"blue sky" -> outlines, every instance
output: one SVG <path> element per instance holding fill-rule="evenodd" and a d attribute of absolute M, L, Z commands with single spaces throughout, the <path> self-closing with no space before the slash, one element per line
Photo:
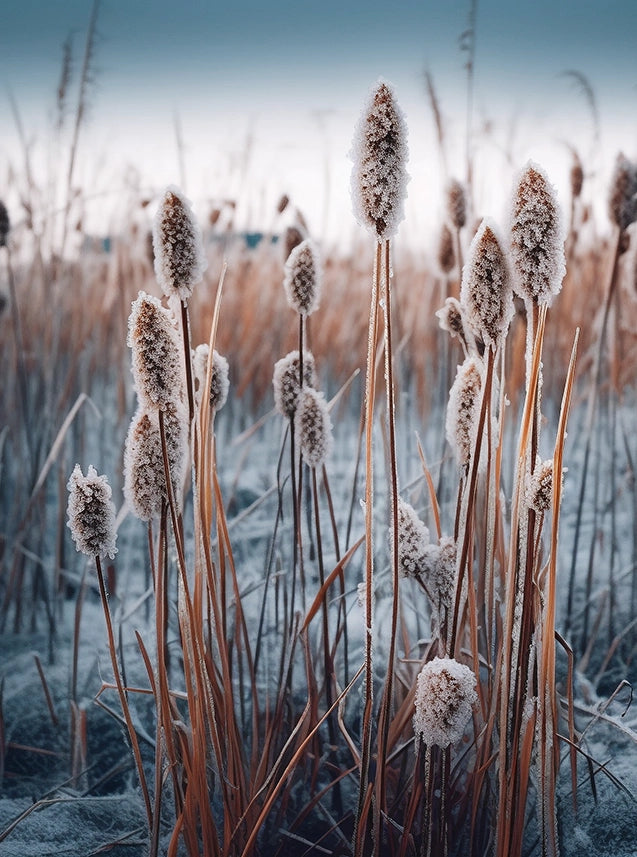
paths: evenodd
<path fill-rule="evenodd" d="M 469 2 L 413 0 L 391 4 L 368 0 L 309 2 L 253 2 L 101 0 L 90 115 L 81 143 L 80 173 L 85 182 L 114 175 L 126 162 L 139 170 L 143 185 L 160 186 L 179 179 L 173 117 L 179 116 L 187 165 L 187 190 L 193 198 L 241 194 L 239 171 L 249 162 L 250 181 L 261 185 L 265 198 L 291 188 L 317 227 L 346 204 L 349 138 L 362 99 L 379 75 L 392 82 L 409 121 L 414 184 L 438 192 L 439 177 L 431 173 L 439 164 L 423 82 L 424 68 L 432 72 L 446 124 L 449 169 L 460 176 L 463 170 L 465 76 L 459 38 L 468 23 Z M 477 0 L 475 106 L 476 144 L 490 164 L 528 159 L 552 160 L 561 175 L 567 170 L 567 141 L 607 172 L 617 147 L 637 155 L 637 3 L 633 0 L 588 3 L 559 0 L 515 3 L 504 0 Z M 76 72 L 80 65 L 91 4 L 86 0 L 5 0 L 0 38 L 0 95 L 5 107 L 0 147 L 0 174 L 19 156 L 6 93 L 10 90 L 20 108 L 23 123 L 36 152 L 50 149 L 51 123 L 64 39 L 72 32 Z M 602 131 L 598 146 L 593 133 L 591 112 L 582 91 L 564 71 L 584 73 L 594 93 Z M 319 195 L 315 212 L 306 210 Z M 485 194 L 492 180 L 484 174 Z"/>

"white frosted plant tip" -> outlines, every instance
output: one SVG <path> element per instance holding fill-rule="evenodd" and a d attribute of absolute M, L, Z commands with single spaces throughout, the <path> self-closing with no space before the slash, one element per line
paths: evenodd
<path fill-rule="evenodd" d="M 213 355 L 211 371 L 210 392 L 210 409 L 215 412 L 221 409 L 227 400 L 229 388 L 229 366 L 226 358 L 213 349 Z M 203 389 L 206 383 L 209 348 L 208 344 L 201 344 L 194 350 L 193 367 L 194 375 L 198 385 L 196 394 L 198 403 L 200 402 Z"/>
<path fill-rule="evenodd" d="M 413 724 L 417 738 L 429 746 L 447 747 L 460 741 L 472 717 L 472 707 L 477 700 L 475 675 L 470 668 L 454 659 L 437 657 L 423 666 L 417 678 Z"/>
<path fill-rule="evenodd" d="M 163 307 L 158 299 L 141 291 L 138 297 L 133 303 L 130 316 L 127 342 L 132 351 L 132 369 L 136 390 L 141 401 L 149 407 L 165 408 L 166 404 L 181 396 L 183 386 L 182 357 L 178 336 L 171 313 Z"/>
<path fill-rule="evenodd" d="M 461 300 L 468 320 L 475 333 L 481 336 L 486 346 L 498 347 L 506 335 L 514 310 L 511 278 L 508 261 L 497 233 L 497 227 L 489 220 L 483 220 L 471 244 L 468 261 L 464 268 L 461 289 Z"/>
<path fill-rule="evenodd" d="M 609 214 L 612 221 L 623 231 L 637 219 L 637 165 L 620 153 L 617 157 L 610 188 L 609 205 Z"/>
<path fill-rule="evenodd" d="M 321 283 L 320 261 L 317 249 L 311 241 L 306 239 L 292 249 L 285 264 L 283 284 L 288 303 L 292 309 L 304 316 L 308 316 L 318 308 Z"/>
<path fill-rule="evenodd" d="M 530 162 L 520 175 L 514 190 L 511 215 L 511 254 L 516 275 L 515 290 L 523 298 L 533 303 L 549 305 L 560 290 L 565 273 L 564 236 L 561 215 L 555 191 L 542 168 L 536 164 Z"/>
<path fill-rule="evenodd" d="M 326 400 L 322 394 L 310 387 L 304 387 L 299 394 L 295 417 L 295 431 L 303 458 L 309 466 L 316 469 L 323 465 L 331 450 L 333 442 L 331 422 Z"/>
<path fill-rule="evenodd" d="M 284 417 L 293 418 L 296 411 L 298 396 L 301 388 L 300 383 L 300 370 L 299 351 L 295 350 L 289 353 L 274 364 L 273 385 L 275 405 L 277 411 Z M 304 350 L 303 355 L 303 378 L 304 386 L 314 387 L 316 385 L 315 362 L 312 353 Z"/>
<path fill-rule="evenodd" d="M 398 497 L 398 549 L 399 571 L 403 577 L 418 577 L 424 572 L 427 561 L 427 551 L 429 544 L 429 532 L 427 527 L 420 519 L 415 509 L 407 501 Z M 390 527 L 390 540 L 393 535 Z"/>
<path fill-rule="evenodd" d="M 480 395 L 482 384 L 482 372 L 481 365 L 477 358 L 468 357 L 458 369 L 449 397 L 446 420 L 446 433 L 448 441 L 455 454 L 459 467 L 468 467 L 474 447 L 480 406 Z"/>
<path fill-rule="evenodd" d="M 79 464 L 76 464 L 67 485 L 69 493 L 67 512 L 68 516 L 68 525 L 77 550 L 89 556 L 108 556 L 112 559 L 117 552 L 116 543 L 115 507 L 111 499 L 112 493 L 106 476 L 98 475 L 93 465 L 89 466 L 87 476 L 83 475 Z"/>
<path fill-rule="evenodd" d="M 164 193 L 153 224 L 153 247 L 155 262 L 155 272 L 159 285 L 166 296 L 177 294 L 183 302 L 190 298 L 194 286 L 202 280 L 203 274 L 207 266 L 201 232 L 189 202 L 176 186 L 169 186 Z"/>
<path fill-rule="evenodd" d="M 354 163 L 351 183 L 354 214 L 358 221 L 369 229 L 379 241 L 391 238 L 396 232 L 399 224 L 404 217 L 403 209 L 408 179 L 406 164 L 408 155 L 406 122 L 389 84 L 380 81 L 372 92 L 357 125 L 351 155 Z"/>

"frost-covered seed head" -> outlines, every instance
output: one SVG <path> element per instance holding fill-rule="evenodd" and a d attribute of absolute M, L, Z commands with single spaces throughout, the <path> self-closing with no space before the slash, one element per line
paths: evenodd
<path fill-rule="evenodd" d="M 454 297 L 450 297 L 445 300 L 443 307 L 435 313 L 439 321 L 439 325 L 441 329 L 446 331 L 453 337 L 457 336 L 467 348 L 469 343 L 464 321 L 464 315 L 462 306 L 458 300 Z"/>
<path fill-rule="evenodd" d="M 529 480 L 527 491 L 527 504 L 538 513 L 544 513 L 550 509 L 552 502 L 553 478 L 553 459 L 538 462 Z"/>
<path fill-rule="evenodd" d="M 637 165 L 620 153 L 617 157 L 613 176 L 611 182 L 609 201 L 609 214 L 612 221 L 623 231 L 637 219 Z"/>
<path fill-rule="evenodd" d="M 421 575 L 425 568 L 427 553 L 427 548 L 429 544 L 429 533 L 428 529 L 418 516 L 414 508 L 399 496 L 398 501 L 398 550 L 399 570 L 402 576 L 409 577 L 416 577 Z M 392 534 L 390 529 L 390 540 Z"/>
<path fill-rule="evenodd" d="M 226 402 L 229 389 L 229 366 L 226 358 L 213 349 L 213 356 L 210 387 L 210 407 L 212 411 L 219 411 Z M 209 347 L 206 343 L 198 345 L 194 352 L 193 367 L 195 378 L 198 384 L 197 395 L 197 401 L 201 400 L 201 392 L 206 382 L 207 366 L 209 351 Z"/>
<path fill-rule="evenodd" d="M 437 657 L 423 666 L 417 678 L 413 724 L 417 737 L 429 746 L 435 745 L 444 748 L 461 740 L 472 715 L 472 706 L 477 700 L 475 675 L 469 667 L 451 658 Z"/>
<path fill-rule="evenodd" d="M 300 389 L 299 379 L 300 375 L 299 351 L 295 350 L 289 353 L 283 358 L 276 362 L 274 369 L 273 380 L 274 397 L 276 410 L 283 416 L 289 418 L 293 418 L 297 407 L 297 401 Z M 304 385 L 312 387 L 316 386 L 315 363 L 312 353 L 304 350 L 303 355 L 303 375 Z"/>
<path fill-rule="evenodd" d="M 286 228 L 283 241 L 284 255 L 284 262 L 288 259 L 291 253 L 306 237 L 303 231 L 297 225 L 291 225 Z"/>
<path fill-rule="evenodd" d="M 517 279 L 514 285 L 517 293 L 522 297 L 534 303 L 549 305 L 560 290 L 565 272 L 564 237 L 560 213 L 555 191 L 542 168 L 530 162 L 520 176 L 514 192 L 511 216 L 511 252 Z"/>
<path fill-rule="evenodd" d="M 444 536 L 439 539 L 436 561 L 431 570 L 428 585 L 434 599 L 436 608 L 443 608 L 450 611 L 455 590 L 457 549 L 453 538 Z"/>
<path fill-rule="evenodd" d="M 408 153 L 406 140 L 407 134 L 404 116 L 396 102 L 392 89 L 386 82 L 379 82 L 364 109 L 357 126 L 351 154 L 354 164 L 352 175 L 352 198 L 355 217 L 363 225 L 370 229 L 379 241 L 390 238 L 396 233 L 398 225 L 403 218 L 403 206 L 408 178 L 406 167 Z"/>
<path fill-rule="evenodd" d="M 483 220 L 471 244 L 468 263 L 464 266 L 461 290 L 461 301 L 466 311 L 466 316 L 473 330 L 481 336 L 486 346 L 498 347 L 506 335 L 514 310 L 511 279 L 508 262 L 497 234 L 497 230 L 494 223 L 488 220 Z"/>
<path fill-rule="evenodd" d="M 456 263 L 453 236 L 447 224 L 443 223 L 440 232 L 438 248 L 438 263 L 441 270 L 444 274 L 449 274 L 454 268 Z"/>
<path fill-rule="evenodd" d="M 117 551 L 116 542 L 115 508 L 111 499 L 112 493 L 106 476 L 98 475 L 93 465 L 89 466 L 87 476 L 83 475 L 79 464 L 76 464 L 67 485 L 69 493 L 67 512 L 69 518 L 67 523 L 78 551 L 90 556 L 108 556 L 113 559 Z"/>
<path fill-rule="evenodd" d="M 285 265 L 283 284 L 289 306 L 301 315 L 308 316 L 317 309 L 320 297 L 320 263 L 318 253 L 313 243 L 309 240 L 304 240 L 291 251 Z"/>
<path fill-rule="evenodd" d="M 473 449 L 480 405 L 480 394 L 482 383 L 482 375 L 480 363 L 475 357 L 469 357 L 459 367 L 450 392 L 446 420 L 446 432 L 447 438 L 456 456 L 458 464 L 462 467 L 468 467 Z"/>
<path fill-rule="evenodd" d="M 155 273 L 159 284 L 166 297 L 177 293 L 182 301 L 186 301 L 190 298 L 194 285 L 200 282 L 207 267 L 200 230 L 189 202 L 177 187 L 171 186 L 166 189 L 153 224 L 153 246 L 155 261 Z"/>
<path fill-rule="evenodd" d="M 10 221 L 8 211 L 3 201 L 0 200 L 0 246 L 6 246 L 9 232 L 10 230 Z"/>
<path fill-rule="evenodd" d="M 446 199 L 447 215 L 450 223 L 458 230 L 463 228 L 467 221 L 467 205 L 465 189 L 463 184 L 455 179 L 451 179 L 448 183 L 446 189 Z"/>
<path fill-rule="evenodd" d="M 318 468 L 323 465 L 332 448 L 332 427 L 326 400 L 323 395 L 310 387 L 305 387 L 300 391 L 295 417 L 295 431 L 303 458 L 310 467 Z"/>
<path fill-rule="evenodd" d="M 138 297 L 133 303 L 129 318 L 128 343 L 132 350 L 132 369 L 136 390 L 141 401 L 149 407 L 165 408 L 167 404 L 181 395 L 182 386 L 182 359 L 177 332 L 170 312 L 163 307 L 158 299 L 141 291 Z"/>

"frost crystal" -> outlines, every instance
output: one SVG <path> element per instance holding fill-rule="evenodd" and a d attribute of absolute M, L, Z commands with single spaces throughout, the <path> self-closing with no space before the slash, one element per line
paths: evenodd
<path fill-rule="evenodd" d="M 474 238 L 469 251 L 469 260 L 463 271 L 461 291 L 461 301 L 466 310 L 468 320 L 473 329 L 481 336 L 486 345 L 499 346 L 505 336 L 514 311 L 511 280 L 508 263 L 497 235 L 495 224 L 488 220 L 484 220 Z"/>
<path fill-rule="evenodd" d="M 304 387 L 299 394 L 295 418 L 295 431 L 303 457 L 309 466 L 313 468 L 321 467 L 331 450 L 333 440 L 331 422 L 327 405 L 323 395 L 310 387 Z"/>
<path fill-rule="evenodd" d="M 289 353 L 283 358 L 276 362 L 274 369 L 273 380 L 275 407 L 282 416 L 293 419 L 297 406 L 297 401 L 300 389 L 299 380 L 300 376 L 299 351 L 297 350 Z M 313 388 L 316 382 L 314 357 L 310 351 L 303 351 L 303 382 Z"/>
<path fill-rule="evenodd" d="M 318 253 L 312 242 L 308 240 L 304 240 L 291 251 L 285 265 L 284 282 L 283 284 L 288 302 L 292 309 L 304 316 L 308 316 L 318 308 L 320 293 L 320 267 Z"/>
<path fill-rule="evenodd" d="M 90 556 L 100 556 L 107 555 L 112 559 L 117 552 L 116 543 L 115 508 L 111 499 L 112 493 L 106 476 L 98 475 L 93 465 L 89 466 L 87 476 L 83 475 L 79 464 L 76 464 L 67 485 L 69 495 L 67 511 L 68 515 L 67 523 L 78 551 Z"/>
<path fill-rule="evenodd" d="M 414 577 L 419 576 L 424 572 L 427 561 L 427 549 L 429 545 L 429 533 L 428 529 L 418 516 L 414 508 L 399 496 L 398 501 L 398 548 L 399 570 L 404 577 Z"/>
<path fill-rule="evenodd" d="M 549 459 L 544 461 L 539 461 L 529 479 L 527 490 L 527 504 L 538 513 L 544 513 L 550 509 L 552 501 L 553 477 L 553 460 Z"/>
<path fill-rule="evenodd" d="M 452 179 L 447 183 L 446 193 L 447 215 L 450 222 L 457 230 L 461 229 L 465 226 L 467 219 L 467 205 L 464 185 L 456 179 Z"/>
<path fill-rule="evenodd" d="M 466 468 L 470 461 L 475 439 L 475 435 L 480 404 L 480 392 L 482 384 L 482 375 L 479 362 L 476 358 L 470 357 L 459 367 L 450 392 L 446 420 L 446 435 L 451 447 L 454 451 L 459 465 Z"/>
<path fill-rule="evenodd" d="M 609 214 L 612 221 L 623 231 L 637 219 L 637 165 L 620 153 L 617 157 L 615 168 L 611 183 L 609 202 Z"/>
<path fill-rule="evenodd" d="M 381 81 L 377 85 L 364 109 L 357 126 L 351 156 L 354 163 L 352 175 L 352 198 L 355 217 L 363 225 L 370 229 L 379 241 L 388 239 L 396 233 L 398 225 L 403 218 L 403 206 L 408 178 L 405 167 L 408 153 L 406 141 L 407 132 L 404 116 L 395 100 L 393 92 L 389 85 Z"/>
<path fill-rule="evenodd" d="M 559 293 L 565 272 L 564 237 L 560 214 L 555 192 L 542 168 L 530 162 L 520 176 L 513 197 L 511 217 L 511 251 L 515 270 L 517 275 L 516 290 L 520 296 L 534 303 L 550 305 L 553 298 Z"/>
<path fill-rule="evenodd" d="M 227 359 L 213 349 L 213 357 L 210 387 L 210 407 L 212 411 L 219 411 L 226 402 L 229 389 L 229 368 Z M 198 384 L 197 401 L 201 400 L 201 392 L 205 384 L 206 379 L 209 348 L 208 344 L 200 344 L 194 351 L 193 367 L 195 378 Z"/>
<path fill-rule="evenodd" d="M 476 678 L 472 670 L 454 659 L 436 657 L 423 667 L 417 678 L 413 724 L 416 735 L 428 745 L 436 745 L 443 748 L 460 741 L 471 718 L 473 705 L 478 698 L 475 690 Z"/>
<path fill-rule="evenodd" d="M 453 235 L 446 223 L 443 223 L 440 233 L 438 248 L 438 263 L 441 270 L 444 274 L 449 274 L 453 269 L 456 263 L 453 239 Z"/>
<path fill-rule="evenodd" d="M 182 301 L 189 300 L 194 286 L 200 282 L 207 265 L 200 230 L 189 202 L 176 186 L 171 186 L 166 189 L 153 224 L 153 247 L 155 259 L 155 272 L 159 285 L 167 296 L 178 293 Z"/>
<path fill-rule="evenodd" d="M 182 360 L 177 333 L 171 314 L 163 307 L 158 299 L 141 291 L 138 297 L 133 303 L 130 317 L 127 343 L 132 350 L 132 369 L 136 390 L 142 402 L 149 407 L 163 408 L 181 394 L 182 386 Z"/>

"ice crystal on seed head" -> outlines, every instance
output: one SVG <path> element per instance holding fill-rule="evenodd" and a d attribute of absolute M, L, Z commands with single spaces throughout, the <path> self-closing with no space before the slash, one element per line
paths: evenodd
<path fill-rule="evenodd" d="M 106 476 L 98 475 L 93 465 L 89 466 L 87 476 L 83 475 L 79 464 L 76 464 L 67 485 L 69 493 L 67 512 L 69 518 L 67 523 L 78 551 L 90 556 L 100 556 L 107 555 L 112 559 L 117 552 L 116 543 L 115 508 L 111 499 L 112 493 Z"/>
<path fill-rule="evenodd" d="M 482 383 L 482 374 L 480 364 L 477 358 L 469 357 L 459 367 L 449 395 L 446 420 L 446 432 L 449 443 L 455 453 L 458 464 L 462 467 L 467 467 L 471 458 L 474 443 L 480 404 L 480 394 Z"/>
<path fill-rule="evenodd" d="M 429 531 L 425 524 L 421 521 L 413 507 L 399 496 L 398 501 L 398 552 L 399 570 L 402 576 L 409 577 L 416 577 L 421 575 L 424 571 L 427 559 L 427 550 L 429 543 Z"/>
<path fill-rule="evenodd" d="M 549 459 L 544 461 L 539 461 L 529 479 L 526 495 L 528 505 L 538 513 L 544 513 L 550 509 L 552 501 L 553 479 L 553 460 Z"/>
<path fill-rule="evenodd" d="M 469 253 L 469 259 L 463 270 L 461 293 L 461 300 L 471 327 L 481 336 L 486 345 L 499 346 L 506 335 L 514 310 L 511 279 L 508 262 L 497 234 L 497 229 L 492 221 L 484 219 L 472 242 Z"/>
<path fill-rule="evenodd" d="M 555 191 L 542 168 L 530 162 L 519 177 L 514 191 L 511 216 L 511 252 L 517 278 L 515 289 L 520 296 L 534 303 L 549 305 L 560 290 L 565 272 L 564 237 L 560 213 Z"/>
<path fill-rule="evenodd" d="M 455 228 L 459 230 L 465 226 L 467 219 L 467 205 L 465 189 L 463 184 L 455 179 L 451 179 L 448 183 L 446 189 L 446 197 L 447 215 L 450 222 Z"/>
<path fill-rule="evenodd" d="M 229 389 L 229 368 L 227 359 L 213 349 L 213 356 L 210 386 L 210 407 L 212 411 L 219 411 L 226 402 Z M 194 352 L 193 369 L 195 378 L 198 384 L 197 394 L 197 401 L 201 401 L 201 395 L 206 381 L 209 347 L 206 343 L 198 345 Z"/>
<path fill-rule="evenodd" d="M 142 291 L 133 303 L 130 316 L 127 342 L 132 351 L 132 369 L 136 390 L 141 401 L 149 407 L 165 408 L 166 404 L 182 394 L 182 360 L 177 333 L 171 314 L 163 307 L 158 299 Z"/>
<path fill-rule="evenodd" d="M 614 171 L 611 183 L 609 201 L 609 214 L 612 221 L 623 231 L 637 219 L 637 165 L 620 153 L 617 157 Z"/>
<path fill-rule="evenodd" d="M 435 745 L 444 748 L 461 740 L 472 715 L 472 707 L 478 698 L 475 690 L 476 678 L 472 670 L 454 659 L 437 657 L 423 666 L 417 678 L 413 724 L 417 737 L 429 746 Z"/>
<path fill-rule="evenodd" d="M 289 353 L 283 358 L 276 362 L 274 369 L 273 380 L 274 397 L 276 410 L 283 416 L 289 418 L 293 418 L 297 407 L 297 401 L 300 389 L 300 374 L 299 351 L 295 350 Z M 305 385 L 312 387 L 316 385 L 315 367 L 314 358 L 311 352 L 303 350 L 303 380 Z"/>
<path fill-rule="evenodd" d="M 284 280 L 283 284 L 288 302 L 292 309 L 304 316 L 308 316 L 317 309 L 320 297 L 320 265 L 318 253 L 312 242 L 306 239 L 292 250 L 285 264 Z"/>
<path fill-rule="evenodd" d="M 374 89 L 357 125 L 351 154 L 354 164 L 352 174 L 352 198 L 355 217 L 363 225 L 370 229 L 379 241 L 391 238 L 396 233 L 398 225 L 403 218 L 403 208 L 408 178 L 406 167 L 408 153 L 406 139 L 407 134 L 404 116 L 396 101 L 392 90 L 387 83 L 380 81 Z"/>
<path fill-rule="evenodd" d="M 295 431 L 303 458 L 311 468 L 318 468 L 323 465 L 332 448 L 332 428 L 327 403 L 323 395 L 310 387 L 304 387 L 299 393 L 295 417 Z"/>
<path fill-rule="evenodd" d="M 200 230 L 189 202 L 176 186 L 171 186 L 166 189 L 155 218 L 153 226 L 153 246 L 155 261 L 155 272 L 159 285 L 167 296 L 177 293 L 184 302 L 190 298 L 194 285 L 200 282 L 207 265 Z"/>

